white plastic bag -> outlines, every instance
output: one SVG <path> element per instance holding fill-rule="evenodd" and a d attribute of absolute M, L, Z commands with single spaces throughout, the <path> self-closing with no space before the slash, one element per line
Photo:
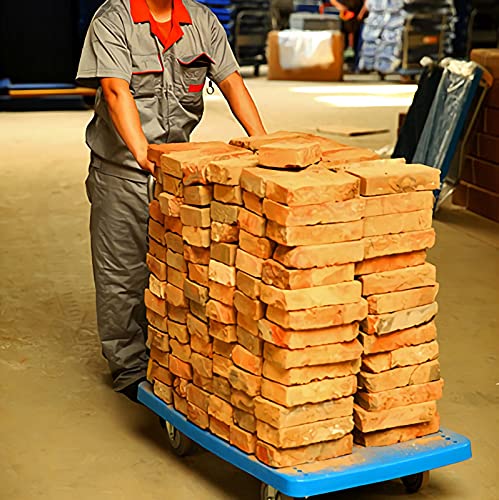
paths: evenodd
<path fill-rule="evenodd" d="M 311 67 L 316 66 L 327 66 L 334 62 L 334 56 L 332 46 L 333 31 L 310 31 L 286 30 L 278 33 L 280 63 L 282 68 L 287 70 Z"/>

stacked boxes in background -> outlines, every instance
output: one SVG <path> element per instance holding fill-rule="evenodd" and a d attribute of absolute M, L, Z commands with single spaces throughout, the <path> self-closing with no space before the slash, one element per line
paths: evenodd
<path fill-rule="evenodd" d="M 152 146 L 149 157 L 157 166 L 155 198 L 150 204 L 150 248 L 147 262 L 152 274 L 145 294 L 151 352 L 148 377 L 154 385 L 154 393 L 196 424 L 275 468 L 329 459 L 352 452 L 355 419 L 358 442 L 368 445 L 400 441 L 410 434 L 386 434 L 385 429 L 424 422 L 422 426 L 410 428 L 413 436 L 426 434 L 438 424 L 434 401 L 441 394 L 434 327 L 436 284 L 434 267 L 425 263 L 425 250 L 435 243 L 431 220 L 433 182 L 438 182 L 438 172 L 427 167 L 402 165 L 399 161 L 376 161 L 377 155 L 367 150 L 348 147 L 320 137 L 300 133 L 280 132 L 268 136 L 238 139 L 231 142 Z M 412 413 L 407 421 L 402 418 L 404 411 Z"/>
<path fill-rule="evenodd" d="M 438 291 L 435 266 L 426 262 L 426 250 L 434 245 L 435 234 L 432 228 L 433 190 L 437 188 L 439 181 L 439 171 L 421 165 L 406 165 L 400 160 L 381 160 L 346 169 L 360 178 L 361 194 L 365 200 L 364 227 L 364 260 L 356 266 L 356 274 L 362 285 L 362 294 L 368 302 L 368 316 L 361 324 L 361 339 L 364 349 L 355 409 L 356 442 L 369 446 L 388 445 L 437 432 L 440 424 L 435 402 L 442 397 L 443 382 L 440 378 L 435 319 L 438 308 L 435 301 Z"/>
<path fill-rule="evenodd" d="M 499 49 L 476 49 L 471 52 L 471 59 L 486 68 L 494 76 L 494 83 L 485 99 L 485 106 L 479 117 L 476 132 L 471 137 L 467 148 L 468 152 L 462 166 L 462 182 L 453 199 L 455 203 L 466 206 L 470 210 L 488 218 L 499 222 Z"/>

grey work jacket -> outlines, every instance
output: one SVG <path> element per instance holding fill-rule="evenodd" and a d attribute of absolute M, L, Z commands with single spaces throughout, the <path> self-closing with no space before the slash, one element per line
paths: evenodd
<path fill-rule="evenodd" d="M 186 142 L 204 114 L 203 87 L 207 76 L 217 84 L 239 69 L 228 42 L 225 30 L 211 11 L 206 7 L 192 0 L 175 0 L 172 21 L 175 22 L 175 7 L 180 1 L 190 16 L 192 24 L 182 23 L 180 27 L 184 35 L 170 47 L 165 50 L 157 36 L 152 34 L 150 22 L 134 22 L 131 11 L 131 2 L 145 3 L 145 0 L 107 0 L 96 13 L 91 23 L 85 40 L 77 75 L 77 82 L 81 85 L 97 88 L 95 113 L 86 130 L 86 142 L 92 152 L 92 165 L 120 176 L 133 179 L 144 174 L 114 127 L 100 85 L 100 78 L 113 77 L 127 80 L 136 103 L 144 133 L 149 143 Z"/>

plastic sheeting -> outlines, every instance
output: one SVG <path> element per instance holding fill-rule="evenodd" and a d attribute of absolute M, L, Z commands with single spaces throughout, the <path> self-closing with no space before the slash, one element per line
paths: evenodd
<path fill-rule="evenodd" d="M 332 45 L 333 31 L 311 31 L 285 30 L 278 33 L 280 63 L 283 69 L 289 70 L 317 66 L 327 66 L 334 62 L 334 57 Z"/>

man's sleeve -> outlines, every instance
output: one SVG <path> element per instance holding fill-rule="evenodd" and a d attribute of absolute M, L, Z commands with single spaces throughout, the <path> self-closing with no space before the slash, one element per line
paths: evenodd
<path fill-rule="evenodd" d="M 83 47 L 76 80 L 78 84 L 87 87 L 98 88 L 100 78 L 113 77 L 122 79 L 130 83 L 132 72 L 132 67 L 131 56 L 123 27 L 107 18 L 100 17 L 94 19 L 91 24 L 87 33 Z"/>
<path fill-rule="evenodd" d="M 208 72 L 208 77 L 217 84 L 224 80 L 233 73 L 239 71 L 239 66 L 230 46 L 225 30 L 216 17 L 216 16 L 210 13 L 211 35 L 211 51 L 210 55 L 214 61 Z"/>

